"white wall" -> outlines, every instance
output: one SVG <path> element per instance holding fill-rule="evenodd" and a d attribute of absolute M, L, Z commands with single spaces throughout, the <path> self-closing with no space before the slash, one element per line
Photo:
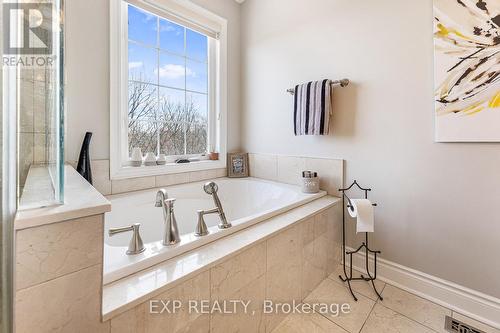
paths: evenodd
<path fill-rule="evenodd" d="M 500 267 L 498 259 L 498 246 L 500 239 L 500 218 L 497 214 L 500 197 L 500 144 L 434 143 L 432 0 L 313 0 L 247 0 L 242 7 L 242 145 L 249 152 L 344 158 L 346 162 L 346 183 L 356 179 L 362 184 L 373 188 L 372 199 L 378 203 L 373 247 L 382 250 L 383 256 L 387 259 L 495 296 L 500 297 Z M 292 124 L 293 98 L 285 90 L 297 83 L 326 78 L 344 78 L 352 79 L 350 87 L 335 89 L 333 135 L 325 137 L 294 137 Z"/>
<path fill-rule="evenodd" d="M 65 140 L 66 160 L 71 161 L 77 160 L 83 137 L 86 131 L 94 132 L 91 147 L 91 159 L 109 159 L 109 27 L 109 0 L 76 0 L 66 2 L 66 18 L 65 22 L 66 46 L 66 73 L 67 83 L 65 89 L 67 105 L 66 116 L 66 136 Z M 240 7 L 232 0 L 194 0 L 192 1 L 228 20 L 228 73 L 229 79 L 228 98 L 228 150 L 235 150 L 240 146 L 239 124 L 239 99 L 240 45 L 239 41 L 240 33 Z"/>

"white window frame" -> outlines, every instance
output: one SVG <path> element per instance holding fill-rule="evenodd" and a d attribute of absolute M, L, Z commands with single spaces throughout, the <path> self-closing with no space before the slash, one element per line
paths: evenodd
<path fill-rule="evenodd" d="M 218 36 L 218 41 L 209 37 L 210 48 L 209 61 L 209 110 L 208 133 L 209 143 L 219 154 L 219 161 L 204 160 L 182 164 L 169 163 L 161 166 L 152 166 L 132 167 L 127 165 L 128 153 L 128 46 L 127 0 L 110 0 L 110 179 L 120 179 L 214 169 L 226 167 L 227 125 L 227 20 L 216 15 L 188 1 L 182 2 L 175 0 L 128 0 L 140 9 L 144 3 L 144 9 L 155 8 L 155 14 L 164 11 L 167 18 L 174 15 L 182 20 L 215 32 Z M 215 61 L 211 61 L 210 57 L 214 57 Z"/>

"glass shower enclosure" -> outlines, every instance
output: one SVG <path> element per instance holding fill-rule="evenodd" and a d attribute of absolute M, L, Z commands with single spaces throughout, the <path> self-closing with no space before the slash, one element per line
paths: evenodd
<path fill-rule="evenodd" d="M 0 144 L 2 151 L 0 162 L 1 169 L 0 190 L 1 207 L 0 240 L 1 275 L 0 286 L 0 333 L 13 331 L 13 308 L 14 292 L 13 288 L 14 218 L 17 210 L 37 208 L 64 204 L 64 17 L 63 0 L 33 0 L 27 1 L 3 0 L 0 9 L 0 24 L 3 32 L 0 36 L 0 48 L 2 55 L 0 82 L 1 105 Z"/>
<path fill-rule="evenodd" d="M 63 12 L 63 2 L 58 0 L 29 3 L 28 11 L 31 21 L 35 20 L 36 29 L 33 33 L 32 38 L 37 38 L 38 47 L 33 61 L 28 61 L 19 66 L 16 83 L 19 89 L 18 122 L 18 187 L 19 209 L 25 209 L 60 204 L 64 203 L 64 78 L 63 71 L 64 65 Z M 25 3 L 19 5 L 24 9 Z"/>

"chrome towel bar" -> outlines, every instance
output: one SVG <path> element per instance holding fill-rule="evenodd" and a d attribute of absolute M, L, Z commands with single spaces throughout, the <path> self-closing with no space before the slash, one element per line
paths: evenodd
<path fill-rule="evenodd" d="M 342 87 L 344 87 L 348 86 L 350 82 L 349 79 L 343 79 L 339 80 L 333 80 L 330 82 L 330 86 L 339 85 Z M 295 91 L 294 87 L 289 89 L 287 89 L 287 92 L 293 95 L 294 95 Z"/>

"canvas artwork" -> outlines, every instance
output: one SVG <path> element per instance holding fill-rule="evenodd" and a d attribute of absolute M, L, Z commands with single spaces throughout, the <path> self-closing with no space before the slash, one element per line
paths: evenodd
<path fill-rule="evenodd" d="M 436 141 L 443 142 L 500 142 L 500 0 L 434 0 L 434 57 Z"/>

